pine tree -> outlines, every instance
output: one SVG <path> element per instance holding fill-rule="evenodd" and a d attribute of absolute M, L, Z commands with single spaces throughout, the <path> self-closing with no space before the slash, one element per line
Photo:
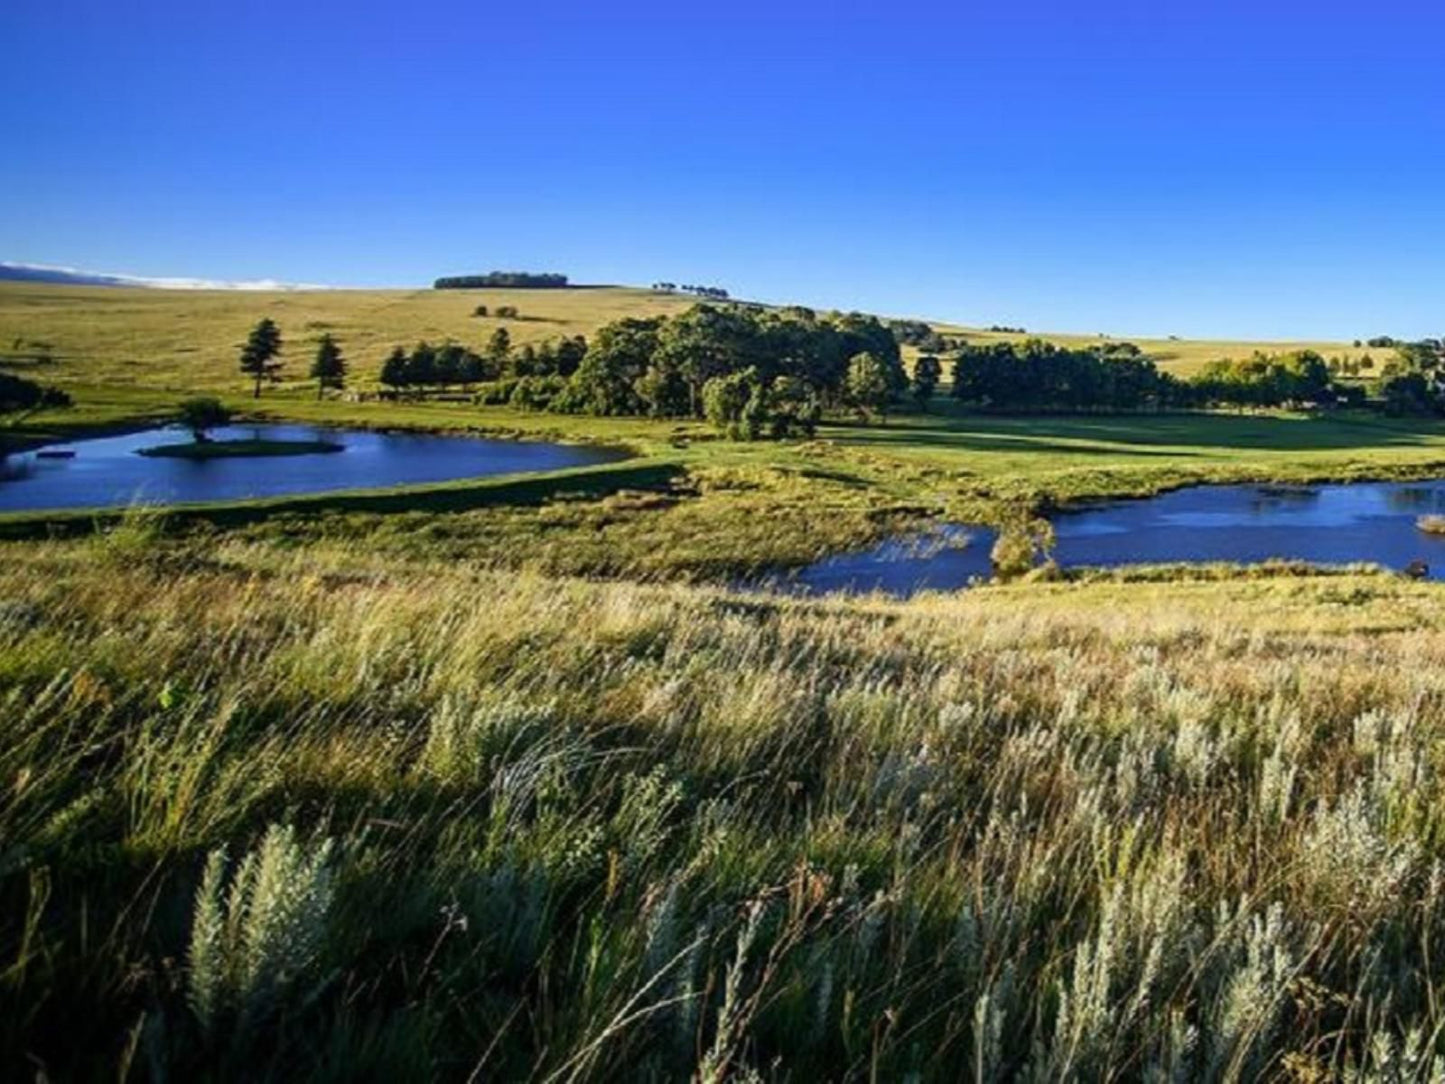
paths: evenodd
<path fill-rule="evenodd" d="M 330 334 L 326 333 L 321 337 L 311 369 L 310 376 L 317 381 L 317 395 L 318 401 L 326 388 L 344 389 L 347 372 L 347 365 L 338 343 Z"/>
<path fill-rule="evenodd" d="M 281 363 L 276 361 L 283 345 L 278 326 L 269 318 L 263 318 L 252 330 L 241 353 L 240 369 L 255 380 L 254 397 L 259 398 L 262 381 L 275 382 L 278 378 Z"/>

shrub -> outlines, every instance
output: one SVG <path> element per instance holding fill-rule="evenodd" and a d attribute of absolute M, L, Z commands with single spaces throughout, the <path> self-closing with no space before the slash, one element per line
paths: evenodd
<path fill-rule="evenodd" d="M 196 898 L 189 954 L 189 1001 L 203 1027 L 211 1028 L 223 1013 L 233 1012 L 252 1022 L 274 1008 L 281 997 L 311 976 L 322 950 L 333 893 L 331 862 L 333 846 L 328 838 L 311 847 L 297 841 L 293 827 L 271 825 L 258 847 L 245 855 L 226 886 L 227 858 L 224 847 L 211 851 Z"/>

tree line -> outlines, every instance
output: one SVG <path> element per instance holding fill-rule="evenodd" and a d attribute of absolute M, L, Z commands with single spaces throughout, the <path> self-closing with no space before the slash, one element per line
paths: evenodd
<path fill-rule="evenodd" d="M 654 283 L 651 288 L 656 291 L 670 293 L 681 292 L 712 300 L 728 300 L 730 296 L 728 291 L 720 287 L 702 285 L 684 284 L 680 285 L 670 282 L 663 281 Z"/>
<path fill-rule="evenodd" d="M 536 273 L 513 271 L 495 271 L 484 274 L 439 277 L 433 283 L 433 289 L 516 288 L 566 288 L 569 284 L 568 275 L 556 273 Z"/>
<path fill-rule="evenodd" d="M 878 415 L 909 387 L 895 337 L 878 318 L 857 313 L 820 315 L 804 307 L 773 309 L 701 303 L 674 317 L 624 318 L 600 328 L 577 369 L 551 402 L 552 409 L 576 413 L 665 417 L 707 417 L 739 435 L 752 436 L 811 427 L 825 409 L 849 408 Z"/>

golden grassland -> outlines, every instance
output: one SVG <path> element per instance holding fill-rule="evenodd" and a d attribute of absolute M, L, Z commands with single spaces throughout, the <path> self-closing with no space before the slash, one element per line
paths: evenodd
<path fill-rule="evenodd" d="M 176 543 L 137 515 L 84 541 L 13 546 L 0 567 L 1 916 L 0 1047 L 59 1080 L 110 1070 L 185 1079 L 918 1080 L 985 1079 L 1382 1079 L 1401 1062 L 1429 1067 L 1442 1022 L 1434 952 L 1445 929 L 1441 862 L 1445 841 L 1445 620 L 1437 588 L 1374 575 L 1006 586 L 916 599 L 786 600 L 703 588 L 495 573 L 466 560 L 401 565 L 341 540 L 280 548 L 233 536 Z"/>
<path fill-rule="evenodd" d="M 35 320 L 0 325 L 13 338 L 56 341 L 45 374 L 75 391 L 77 407 L 23 418 L 8 434 L 31 440 L 168 415 L 183 393 L 210 389 L 236 406 L 301 421 L 624 442 L 637 457 L 578 471 L 162 512 L 5 518 L 0 541 L 0 1063 L 51 1079 L 699 1081 L 1166 1080 L 1408 1081 L 1445 1074 L 1439 947 L 1445 931 L 1445 617 L 1440 587 L 1377 572 L 1215 567 L 1133 569 L 914 598 L 787 599 L 728 587 L 739 573 L 805 561 L 932 517 L 978 518 L 1201 481 L 1416 477 L 1445 472 L 1445 426 L 1355 414 L 974 417 L 942 403 L 874 425 L 832 420 L 812 442 L 733 444 L 695 423 L 568 417 L 440 402 L 320 402 L 300 383 L 249 401 L 233 367 L 256 297 L 82 290 L 60 324 L 78 329 L 73 347 Z M 360 294 L 351 316 L 378 329 L 375 350 L 421 335 L 427 306 L 473 307 L 468 295 L 426 292 L 385 322 Z M 193 358 L 128 345 L 165 333 L 170 311 Z M 283 331 L 334 318 L 287 294 Z M 566 297 L 517 291 L 521 313 Z M 25 290 L 0 288 L 0 321 Z"/>
<path fill-rule="evenodd" d="M 623 316 L 665 315 L 686 310 L 696 299 L 638 288 L 608 287 L 549 290 L 441 290 L 201 291 L 0 283 L 0 356 L 27 355 L 46 348 L 56 360 L 42 375 L 58 384 L 99 384 L 170 392 L 235 389 L 236 356 L 250 328 L 264 315 L 276 320 L 290 348 L 286 355 L 291 380 L 302 381 L 316 339 L 326 331 L 340 339 L 361 384 L 369 384 L 393 346 L 452 339 L 480 349 L 495 329 L 504 325 L 516 344 L 575 334 L 590 336 L 600 325 Z M 1187 374 L 1216 358 L 1246 356 L 1254 350 L 1314 349 L 1328 356 L 1362 356 L 1349 343 L 1279 343 L 1131 338 L 1169 370 Z M 1023 337 L 940 323 L 938 329 L 976 342 L 1013 341 Z M 517 307 L 519 319 L 472 316 L 478 304 Z M 1045 333 L 1042 337 L 1061 344 L 1088 345 L 1101 341 L 1098 336 Z M 1389 352 L 1373 351 L 1379 361 Z"/>

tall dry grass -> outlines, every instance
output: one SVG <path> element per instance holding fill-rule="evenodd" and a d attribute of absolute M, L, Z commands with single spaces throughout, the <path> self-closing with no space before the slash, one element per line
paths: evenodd
<path fill-rule="evenodd" d="M 104 541 L 9 549 L 0 588 L 0 1060 L 52 1078 L 196 1079 L 871 1080 L 1404 1080 L 1440 1075 L 1445 638 L 1433 588 L 1374 577 L 1248 583 L 1046 585 L 990 589 L 955 598 L 807 602 L 439 567 L 385 568 L 345 549 L 124 546 Z"/>

